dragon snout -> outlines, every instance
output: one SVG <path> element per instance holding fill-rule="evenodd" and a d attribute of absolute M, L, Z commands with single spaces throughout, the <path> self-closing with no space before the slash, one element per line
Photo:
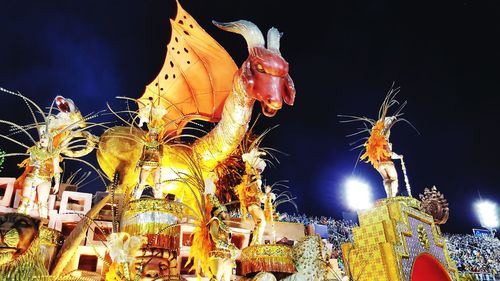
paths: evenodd
<path fill-rule="evenodd" d="M 272 109 L 278 110 L 281 109 L 282 105 L 282 99 L 280 98 L 268 98 L 265 102 L 268 107 Z"/>

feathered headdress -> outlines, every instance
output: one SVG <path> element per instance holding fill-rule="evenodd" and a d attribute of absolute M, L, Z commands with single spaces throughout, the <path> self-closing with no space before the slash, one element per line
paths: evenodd
<path fill-rule="evenodd" d="M 395 99 L 400 90 L 400 87 L 394 88 L 394 83 L 385 97 L 383 102 L 379 109 L 378 119 L 376 120 L 366 117 L 362 117 L 347 115 L 339 115 L 339 117 L 346 119 L 340 121 L 341 123 L 362 122 L 363 126 L 355 133 L 347 135 L 348 138 L 362 134 L 369 133 L 369 136 L 361 138 L 348 144 L 355 147 L 351 149 L 364 148 L 360 153 L 359 159 L 371 164 L 377 169 L 380 163 L 389 160 L 391 156 L 391 150 L 388 138 L 390 128 L 397 122 L 402 121 L 407 123 L 414 128 L 410 122 L 400 116 L 404 114 L 402 111 L 408 102 L 400 103 Z M 391 116 L 388 115 L 389 109 L 394 106 L 399 106 Z M 354 146 L 361 141 L 364 141 L 361 145 Z"/>

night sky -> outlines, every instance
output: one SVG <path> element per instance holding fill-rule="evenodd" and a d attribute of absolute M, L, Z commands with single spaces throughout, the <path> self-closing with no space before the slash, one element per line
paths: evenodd
<path fill-rule="evenodd" d="M 420 135 L 402 122 L 392 129 L 391 141 L 395 152 L 403 154 L 415 197 L 426 187 L 437 186 L 450 202 L 451 216 L 443 231 L 471 233 L 471 228 L 479 226 L 471 205 L 480 196 L 499 202 L 500 170 L 498 146 L 500 98 L 500 6 L 497 1 L 239 1 L 220 0 L 204 1 L 184 0 L 183 7 L 229 52 L 239 66 L 247 56 L 246 44 L 241 36 L 219 30 L 211 24 L 211 20 L 226 21 L 245 19 L 255 22 L 265 33 L 272 25 L 285 33 L 281 41 L 281 52 L 290 65 L 290 73 L 298 90 L 294 107 L 284 106 L 274 118 L 260 118 L 258 125 L 259 130 L 280 124 L 266 139 L 264 145 L 279 149 L 290 155 L 280 157 L 281 165 L 267 170 L 264 175 L 269 182 L 288 178 L 301 213 L 341 218 L 342 212 L 347 210 L 343 197 L 343 183 L 351 174 L 369 182 L 377 199 L 385 196 L 380 176 L 369 164 L 361 163 L 354 169 L 358 151 L 351 151 L 345 136 L 355 130 L 355 125 L 339 124 L 338 114 L 364 115 L 375 118 L 382 100 L 393 82 L 402 89 L 397 99 L 409 101 L 404 114 L 420 131 Z M 57 94 L 71 97 L 83 113 L 104 109 L 107 101 L 117 104 L 113 97 L 124 95 L 135 98 L 141 95 L 146 84 L 156 77 L 164 61 L 165 47 L 170 37 L 169 19 L 176 15 L 175 1 L 1 1 L 0 8 L 0 87 L 19 91 L 46 107 Z M 26 108 L 20 99 L 1 94 L 0 118 L 25 123 L 30 121 Z M 22 172 L 14 166 L 20 159 L 9 158 L 1 175 L 17 176 Z M 1 140 L 0 148 L 10 152 L 23 152 L 21 148 Z M 94 192 L 105 188 L 96 185 L 84 187 L 84 191 Z M 261 107 L 255 106 L 254 117 Z"/>

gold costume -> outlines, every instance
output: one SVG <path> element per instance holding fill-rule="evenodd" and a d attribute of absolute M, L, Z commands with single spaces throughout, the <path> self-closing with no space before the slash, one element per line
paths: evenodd
<path fill-rule="evenodd" d="M 275 194 L 271 192 L 266 192 L 264 199 L 263 197 L 264 205 L 264 215 L 266 222 L 267 223 L 271 225 L 272 231 L 272 243 L 275 243 L 276 241 L 275 221 L 274 220 L 275 213 L 274 202 L 276 198 Z"/>
<path fill-rule="evenodd" d="M 51 185 L 52 177 L 56 176 L 56 181 L 58 181 L 60 171 L 55 171 L 54 158 L 58 156 L 55 152 L 51 152 L 44 148 L 33 146 L 27 150 L 31 157 L 24 161 L 19 165 L 20 167 L 27 166 L 26 171 L 27 173 L 23 183 L 23 189 L 30 187 L 30 189 L 26 195 L 25 189 L 23 191 L 21 204 L 16 211 L 20 213 L 29 215 L 35 201 L 37 192 L 37 187 L 45 183 Z M 48 218 L 48 202 L 39 201 L 39 216 L 43 218 Z"/>
<path fill-rule="evenodd" d="M 137 166 L 143 168 L 155 168 L 159 167 L 161 159 L 161 150 L 162 148 L 159 142 L 155 140 L 147 142 L 144 143 L 143 152 L 140 160 L 139 161 Z"/>
<path fill-rule="evenodd" d="M 247 215 L 247 211 L 251 215 L 254 222 L 254 228 L 252 240 L 250 245 L 257 245 L 263 243 L 263 237 L 266 225 L 266 221 L 264 213 L 261 207 L 261 199 L 263 198 L 263 194 L 260 188 L 260 176 L 257 172 L 255 175 L 255 180 L 251 181 L 251 175 L 248 173 L 242 176 L 242 181 L 236 188 L 240 202 L 240 210 L 242 214 L 243 219 L 245 219 Z M 247 166 L 247 171 L 250 170 Z"/>
<path fill-rule="evenodd" d="M 230 242 L 231 236 L 229 227 L 219 217 L 221 212 L 226 212 L 225 207 L 222 206 L 214 212 L 214 217 L 211 218 L 208 224 L 210 238 L 213 243 L 213 247 L 209 253 L 209 261 L 208 259 L 211 280 L 221 281 L 222 280 L 227 281 L 231 280 L 233 268 L 235 268 L 235 256 L 234 258 L 236 247 Z"/>

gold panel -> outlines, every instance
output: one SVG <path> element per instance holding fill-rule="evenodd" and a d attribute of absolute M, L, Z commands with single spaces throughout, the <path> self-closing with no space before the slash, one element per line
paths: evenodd
<path fill-rule="evenodd" d="M 410 259 L 414 258 L 415 251 L 408 252 L 407 238 L 416 233 L 417 245 L 423 243 L 426 249 L 432 247 L 425 231 L 423 225 L 430 225 L 435 246 L 442 248 L 445 259 L 444 267 L 457 279 L 456 269 L 453 262 L 449 256 L 444 239 L 438 226 L 434 224 L 432 217 L 419 210 L 420 203 L 417 199 L 409 197 L 396 197 L 377 201 L 374 208 L 358 212 L 360 226 L 353 228 L 354 243 L 347 243 L 342 246 L 343 257 L 346 265 L 346 269 L 353 279 L 363 281 L 394 280 L 407 280 L 408 276 L 404 277 L 408 269 L 403 267 Z M 411 229 L 414 223 L 410 224 L 409 217 L 413 217 L 419 221 L 419 231 Z"/>
<path fill-rule="evenodd" d="M 386 220 L 390 219 L 390 217 L 388 211 L 387 206 L 379 206 L 381 207 L 376 207 L 369 210 L 359 211 L 358 213 L 359 221 L 360 225 L 367 225 Z"/>
<path fill-rule="evenodd" d="M 381 281 L 390 280 L 389 277 L 385 260 L 385 257 L 381 249 L 381 245 L 388 244 L 388 243 L 372 245 L 360 248 L 355 248 L 348 252 L 344 258 L 347 258 L 349 265 L 349 270 L 355 280 L 364 281 Z"/>

